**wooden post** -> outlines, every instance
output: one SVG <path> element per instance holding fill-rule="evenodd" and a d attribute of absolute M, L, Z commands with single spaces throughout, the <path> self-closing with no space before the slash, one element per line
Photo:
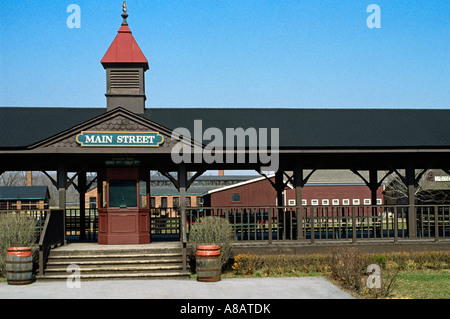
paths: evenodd
<path fill-rule="evenodd" d="M 415 239 L 417 234 L 417 225 L 415 207 L 415 171 L 413 167 L 408 167 L 406 170 L 406 183 L 408 198 L 408 213 L 407 217 L 408 231 L 408 235 L 410 239 Z"/>
<path fill-rule="evenodd" d="M 351 207 L 352 215 L 352 244 L 356 244 L 357 239 L 356 228 L 356 214 L 355 210 L 356 210 L 354 206 Z"/>
<path fill-rule="evenodd" d="M 186 195 L 187 177 L 187 173 L 186 169 L 185 164 L 180 164 L 178 172 L 178 178 L 180 198 L 180 207 L 181 215 L 180 219 L 181 227 L 180 241 L 181 241 L 183 246 L 182 250 L 183 264 L 183 270 L 186 271 L 187 267 L 186 246 L 187 242 L 186 225 Z"/>
<path fill-rule="evenodd" d="M 86 237 L 86 232 L 85 228 L 86 224 L 85 219 L 85 208 L 86 180 L 86 173 L 87 172 L 83 171 L 78 174 L 78 189 L 79 193 L 80 213 L 80 239 L 85 241 Z"/>
<path fill-rule="evenodd" d="M 371 205 L 377 205 L 377 197 L 378 183 L 378 179 L 377 170 L 375 169 L 371 169 L 369 172 L 369 182 L 371 194 Z"/>
<path fill-rule="evenodd" d="M 277 195 L 277 206 L 279 207 L 277 211 L 277 221 L 278 235 L 281 230 L 282 232 L 282 236 L 280 239 L 286 240 L 286 232 L 282 231 L 284 230 L 286 226 L 286 222 L 283 215 L 283 211 L 280 207 L 284 206 L 283 191 L 284 189 L 283 184 L 283 171 L 280 169 L 276 172 L 275 177 L 275 183 Z M 282 223 L 283 227 L 279 227 L 280 222 Z"/>
<path fill-rule="evenodd" d="M 65 220 L 66 198 L 66 190 L 67 172 L 66 167 L 62 164 L 61 163 L 58 167 L 57 176 L 57 186 L 59 198 L 58 197 L 59 203 L 59 209 L 63 211 L 63 223 L 64 227 L 63 231 L 64 237 L 65 239 L 66 233 L 65 224 Z M 66 241 L 64 238 L 64 243 L 65 245 Z"/>
<path fill-rule="evenodd" d="M 435 242 L 438 242 L 439 240 L 439 223 L 438 217 L 439 219 L 438 210 L 439 208 L 436 204 L 434 207 L 434 232 Z M 444 219 L 442 224 L 444 225 Z M 444 206 L 442 209 L 444 210 Z M 444 217 L 444 214 L 443 215 Z"/>
<path fill-rule="evenodd" d="M 301 166 L 300 165 L 296 165 L 294 169 L 294 184 L 296 197 L 297 221 L 297 240 L 302 240 L 304 239 L 303 232 L 303 221 L 302 217 L 303 217 L 302 193 L 304 184 L 303 183 L 303 170 Z"/>

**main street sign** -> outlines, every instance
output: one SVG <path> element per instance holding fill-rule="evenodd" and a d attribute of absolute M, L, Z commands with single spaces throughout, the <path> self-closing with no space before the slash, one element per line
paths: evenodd
<path fill-rule="evenodd" d="M 164 141 L 164 137 L 157 132 L 102 132 L 84 131 L 77 135 L 76 140 L 82 147 L 159 147 Z"/>

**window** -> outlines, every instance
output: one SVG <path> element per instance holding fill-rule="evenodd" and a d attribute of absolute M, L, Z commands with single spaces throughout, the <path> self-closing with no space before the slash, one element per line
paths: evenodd
<path fill-rule="evenodd" d="M 312 201 L 311 199 L 311 205 L 318 205 L 318 200 L 317 199 L 313 199 Z"/>
<path fill-rule="evenodd" d="M 369 199 L 364 199 L 364 205 L 371 205 L 371 200 Z"/>
<path fill-rule="evenodd" d="M 233 193 L 232 196 L 232 202 L 239 202 L 241 201 L 240 197 L 240 193 Z"/>
<path fill-rule="evenodd" d="M 122 208 L 133 207 L 137 207 L 137 184 L 135 180 L 111 180 L 109 183 L 109 207 L 118 207 Z"/>
<path fill-rule="evenodd" d="M 156 208 L 156 198 L 154 197 L 150 197 L 150 208 Z"/>
<path fill-rule="evenodd" d="M 323 199 L 322 201 L 322 205 L 329 205 L 329 200 L 327 199 Z"/>
<path fill-rule="evenodd" d="M 307 205 L 307 200 L 306 199 L 302 199 L 302 205 Z"/>
<path fill-rule="evenodd" d="M 382 205 L 382 199 L 377 199 L 376 202 L 377 200 L 377 205 Z"/>
<path fill-rule="evenodd" d="M 349 205 L 350 204 L 350 200 L 348 199 L 343 199 L 342 201 L 343 205 Z"/>
<path fill-rule="evenodd" d="M 295 206 L 296 204 L 296 200 L 294 200 L 290 199 L 289 201 L 288 199 L 288 205 L 291 206 Z"/>
<path fill-rule="evenodd" d="M 161 197 L 161 203 L 160 207 L 163 208 L 167 208 L 167 197 Z"/>
<path fill-rule="evenodd" d="M 339 205 L 339 199 L 332 199 L 332 205 Z"/>
<path fill-rule="evenodd" d="M 191 197 L 189 196 L 185 198 L 185 201 L 186 207 L 191 207 Z"/>
<path fill-rule="evenodd" d="M 173 206 L 172 207 L 176 209 L 180 207 L 180 204 L 179 197 L 173 197 L 172 201 L 174 202 L 172 202 Z"/>
<path fill-rule="evenodd" d="M 358 199 L 353 199 L 352 202 L 353 205 L 359 205 L 360 204 L 360 200 Z"/>
<path fill-rule="evenodd" d="M 196 205 L 197 207 L 201 207 L 203 203 L 203 200 L 201 196 L 197 196 L 196 199 Z"/>

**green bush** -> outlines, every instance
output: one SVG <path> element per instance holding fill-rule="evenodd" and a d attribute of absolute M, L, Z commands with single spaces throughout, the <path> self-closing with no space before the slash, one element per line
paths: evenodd
<path fill-rule="evenodd" d="M 250 254 L 246 254 L 240 254 L 235 257 L 232 268 L 238 275 L 250 275 L 257 273 L 260 275 L 284 275 L 304 273 L 306 274 L 315 273 L 321 273 L 328 272 L 330 261 L 330 255 L 313 254 L 309 255 L 260 255 Z"/>
<path fill-rule="evenodd" d="M 234 238 L 231 225 L 228 220 L 219 217 L 211 216 L 201 218 L 196 224 L 192 225 L 189 235 L 190 243 L 193 244 L 193 251 L 195 254 L 197 245 L 209 245 L 214 244 L 219 246 L 221 253 L 221 262 L 223 267 L 227 263 L 231 255 Z"/>
<path fill-rule="evenodd" d="M 5 278 L 6 274 L 5 266 L 7 249 L 11 247 L 32 247 L 36 242 L 35 220 L 33 218 L 23 214 L 13 213 L 7 214 L 0 214 L 0 276 Z"/>

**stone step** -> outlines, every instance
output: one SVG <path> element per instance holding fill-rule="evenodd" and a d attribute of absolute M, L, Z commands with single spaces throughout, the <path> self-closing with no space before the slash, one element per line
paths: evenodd
<path fill-rule="evenodd" d="M 156 249 L 128 250 L 93 250 L 53 250 L 50 252 L 50 256 L 55 258 L 67 256 L 73 256 L 82 255 L 87 257 L 92 255 L 99 256 L 138 256 L 147 255 L 174 254 L 182 254 L 182 248 L 154 248 Z"/>
<path fill-rule="evenodd" d="M 165 257 L 160 259 L 121 259 L 117 258 L 111 259 L 75 259 L 66 258 L 58 260 L 48 260 L 46 269 L 54 267 L 58 267 L 67 266 L 71 264 L 76 264 L 80 266 L 97 266 L 120 265 L 134 265 L 132 264 L 140 265 L 157 264 L 161 264 L 182 263 L 181 258 L 171 257 Z"/>
<path fill-rule="evenodd" d="M 181 245 L 175 244 L 167 244 L 169 245 L 125 246 L 108 247 L 97 245 L 70 245 L 52 250 L 49 255 L 43 277 L 38 275 L 37 280 L 66 280 L 74 275 L 73 271 L 66 272 L 69 265 L 76 265 L 80 267 L 80 275 L 82 280 L 126 279 L 170 279 L 174 278 L 183 279 L 188 279 L 190 274 L 188 271 L 183 271 L 183 258 Z"/>
<path fill-rule="evenodd" d="M 92 254 L 87 255 L 80 253 L 77 254 L 65 255 L 60 254 L 56 256 L 50 255 L 48 259 L 48 263 L 57 263 L 90 262 L 101 261 L 106 263 L 113 262 L 120 262 L 126 260 L 155 261 L 160 261 L 178 259 L 182 258 L 182 253 L 149 254 L 113 254 L 109 255 L 103 254 L 100 255 Z"/>
<path fill-rule="evenodd" d="M 80 267 L 80 272 L 82 275 L 87 274 L 113 274 L 136 273 L 150 273 L 161 272 L 170 273 L 174 271 L 182 271 L 182 264 L 178 265 L 169 265 L 163 266 L 159 265 L 151 266 L 123 266 L 117 267 L 119 266 L 106 267 L 108 266 L 100 267 Z M 46 269 L 46 275 L 65 275 L 66 277 L 72 274 L 74 272 L 67 272 L 67 267 L 60 267 L 56 268 Z"/>
<path fill-rule="evenodd" d="M 134 279 L 139 280 L 162 279 L 166 280 L 175 279 L 189 279 L 191 273 L 180 271 L 176 271 L 172 272 L 157 272 L 151 273 L 147 272 L 143 273 L 124 273 L 110 274 L 112 273 L 102 274 L 97 273 L 95 274 L 81 274 L 80 277 L 82 281 L 85 280 L 129 280 Z M 55 280 L 60 281 L 67 281 L 69 274 L 47 274 L 44 276 L 37 276 L 36 279 L 40 281 L 51 281 Z"/>

